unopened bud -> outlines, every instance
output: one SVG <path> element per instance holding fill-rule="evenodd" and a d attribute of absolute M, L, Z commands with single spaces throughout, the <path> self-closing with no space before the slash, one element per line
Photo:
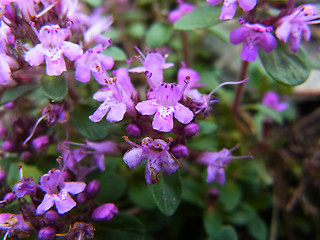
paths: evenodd
<path fill-rule="evenodd" d="M 138 125 L 134 123 L 130 123 L 126 128 L 127 133 L 131 136 L 137 138 L 139 138 L 141 135 L 141 130 L 138 126 Z"/>
<path fill-rule="evenodd" d="M 4 200 L 9 204 L 13 202 L 16 198 L 16 197 L 15 193 L 11 192 L 10 192 L 6 194 L 3 199 Z"/>
<path fill-rule="evenodd" d="M 4 141 L 2 145 L 2 149 L 7 152 L 13 152 L 15 148 L 14 144 L 10 141 L 6 140 L 7 141 Z"/>
<path fill-rule="evenodd" d="M 53 240 L 55 238 L 56 230 L 52 227 L 49 226 L 41 229 L 40 230 L 38 234 L 38 239 L 47 240 Z"/>
<path fill-rule="evenodd" d="M 186 157 L 189 155 L 188 150 L 186 146 L 181 144 L 176 144 L 178 145 L 173 146 L 171 149 L 172 154 L 177 158 L 181 158 Z"/>
<path fill-rule="evenodd" d="M 106 203 L 97 208 L 93 211 L 92 216 L 93 220 L 100 221 L 106 220 L 107 221 L 111 220 L 114 216 L 114 215 L 119 213 L 119 212 L 116 206 L 112 203 Z"/>
<path fill-rule="evenodd" d="M 197 123 L 191 123 L 187 125 L 186 125 L 184 129 L 184 130 L 186 137 L 191 137 L 195 135 L 199 132 L 199 127 Z"/>
<path fill-rule="evenodd" d="M 94 180 L 90 182 L 87 186 L 85 192 L 86 192 L 88 197 L 91 198 L 95 196 L 98 192 L 100 188 L 100 184 L 98 180 Z"/>
<path fill-rule="evenodd" d="M 44 217 L 49 221 L 54 222 L 58 220 L 59 219 L 59 215 L 56 211 L 52 210 L 50 210 L 46 212 Z"/>

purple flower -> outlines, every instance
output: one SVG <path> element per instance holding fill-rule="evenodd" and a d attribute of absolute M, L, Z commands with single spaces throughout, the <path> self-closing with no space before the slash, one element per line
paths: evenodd
<path fill-rule="evenodd" d="M 285 102 L 281 102 L 279 101 L 279 97 L 277 93 L 275 92 L 270 91 L 265 93 L 263 98 L 262 100 L 262 104 L 270 108 L 275 110 L 276 111 L 281 112 L 288 108 L 288 104 Z"/>
<path fill-rule="evenodd" d="M 231 152 L 236 148 L 229 150 L 225 148 L 218 152 L 206 152 L 200 155 L 198 159 L 197 160 L 198 162 L 208 166 L 207 173 L 207 177 L 206 181 L 209 183 L 215 180 L 220 184 L 224 184 L 225 180 L 226 180 L 224 168 L 230 163 L 232 159 L 246 158 L 251 156 L 232 157 Z"/>
<path fill-rule="evenodd" d="M 151 75 L 146 79 L 148 79 L 148 83 L 150 87 L 150 88 L 154 89 L 157 85 L 163 82 L 163 69 L 166 69 L 171 67 L 175 64 L 171 63 L 165 63 L 166 58 L 164 57 L 160 54 L 155 52 L 153 53 L 148 53 L 146 57 L 143 54 L 138 48 L 135 49 L 138 51 L 142 58 L 139 57 L 140 61 L 142 62 L 143 66 L 137 67 L 130 69 L 129 68 L 129 72 L 139 72 L 137 73 L 143 72 L 147 72 Z"/>
<path fill-rule="evenodd" d="M 126 92 L 131 98 L 135 98 L 138 94 L 136 90 L 131 82 L 131 81 L 128 70 L 127 68 L 119 68 L 116 70 L 112 71 L 112 73 L 116 78 L 118 82 L 121 86 L 125 86 Z"/>
<path fill-rule="evenodd" d="M 15 185 L 14 184 L 13 191 L 17 197 L 17 198 L 21 198 L 27 195 L 35 195 L 37 187 L 36 188 L 37 184 L 34 181 L 32 177 L 28 177 L 28 178 L 23 177 L 23 171 L 21 166 L 19 169 L 20 178 L 20 182 L 19 180 Z"/>
<path fill-rule="evenodd" d="M 63 105 L 54 104 L 50 104 L 46 106 L 45 106 L 42 111 L 42 118 L 46 121 L 49 126 L 55 124 L 56 122 L 61 123 L 63 123 L 69 120 L 70 116 L 68 112 L 65 110 Z"/>
<path fill-rule="evenodd" d="M 49 76 L 56 75 L 60 75 L 64 71 L 66 71 L 66 67 L 64 57 L 63 59 L 63 54 L 71 60 L 75 60 L 81 56 L 83 52 L 79 45 L 63 40 L 69 35 L 69 31 L 66 29 L 62 29 L 57 25 L 46 25 L 41 28 L 39 32 L 38 37 L 41 43 L 36 45 L 25 54 L 25 60 L 32 66 L 37 66 L 41 64 L 45 59 L 46 65 L 46 71 Z"/>
<path fill-rule="evenodd" d="M 291 14 L 284 17 L 279 20 L 279 25 L 276 31 L 276 35 L 281 41 L 286 42 L 288 41 L 291 52 L 298 52 L 300 43 L 302 37 L 307 41 L 309 41 L 311 36 L 311 32 L 310 28 L 308 24 L 318 23 L 318 21 L 312 21 L 318 19 L 320 15 L 316 15 L 316 9 L 314 5 L 309 4 L 303 5 L 293 10 Z"/>
<path fill-rule="evenodd" d="M 233 30 L 230 34 L 230 42 L 235 45 L 237 44 L 244 43 L 241 55 L 242 60 L 245 61 L 251 62 L 255 60 L 258 54 L 259 46 L 266 52 L 270 52 L 276 48 L 277 44 L 276 38 L 270 33 L 273 27 L 265 27 L 264 25 L 257 23 L 253 24 L 245 23 L 243 19 L 238 20 L 243 26 L 237 29 Z"/>
<path fill-rule="evenodd" d="M 198 83 L 200 79 L 200 76 L 197 71 L 194 70 L 190 68 L 187 68 L 183 62 L 182 64 L 182 68 L 179 69 L 178 74 L 178 82 L 179 86 L 183 86 L 186 84 L 184 84 L 187 78 L 188 79 L 188 83 L 185 88 L 184 93 L 186 93 L 193 88 L 200 86 Z"/>
<path fill-rule="evenodd" d="M 109 122 L 117 122 L 122 120 L 126 111 L 130 116 L 135 116 L 136 112 L 135 113 L 133 102 L 130 97 L 123 89 L 125 89 L 125 86 L 122 86 L 117 83 L 116 78 L 112 78 L 114 79 L 108 81 L 108 85 L 107 88 L 100 89 L 99 91 L 94 94 L 93 99 L 100 101 L 104 101 L 93 114 L 89 118 L 92 122 L 97 122 L 101 121 L 104 116 L 107 115 L 106 118 Z"/>
<path fill-rule="evenodd" d="M 84 182 L 64 182 L 63 175 L 63 171 L 52 169 L 48 173 L 43 175 L 40 180 L 40 186 L 42 190 L 46 192 L 43 200 L 36 210 L 37 214 L 41 214 L 45 212 L 49 209 L 54 205 L 55 205 L 59 214 L 63 214 L 69 211 L 76 206 L 76 202 L 75 202 L 68 193 L 75 194 L 81 193 L 85 189 L 86 185 Z"/>
<path fill-rule="evenodd" d="M 101 53 L 108 45 L 103 48 L 101 44 L 93 48 L 86 51 L 75 63 L 75 80 L 86 83 L 90 81 L 91 72 L 99 84 L 106 85 L 106 81 L 110 78 L 106 71 L 112 69 L 114 62 L 112 57 L 101 54 Z"/>
<path fill-rule="evenodd" d="M 22 214 L 1 213 L 0 214 L 0 230 L 5 232 L 4 238 L 2 239 L 6 240 L 9 235 L 9 237 L 22 236 L 29 236 L 30 234 L 33 230 L 33 228 L 30 222 L 26 222 Z"/>
<path fill-rule="evenodd" d="M 182 96 L 182 92 L 177 84 L 171 83 L 163 83 L 158 85 L 154 92 L 156 98 L 154 99 L 139 102 L 136 106 L 137 111 L 144 115 L 150 115 L 155 114 L 152 125 L 154 129 L 163 132 L 170 132 L 173 127 L 173 115 L 180 123 L 187 124 L 191 122 L 194 116 L 193 112 L 188 108 L 178 102 Z"/>
<path fill-rule="evenodd" d="M 168 138 L 167 142 L 161 139 L 156 139 L 154 140 L 148 137 L 142 139 L 141 145 L 136 144 L 130 141 L 128 137 L 123 138 L 128 142 L 135 147 L 126 152 L 123 158 L 124 162 L 131 168 L 136 168 L 142 161 L 142 160 L 146 159 L 145 172 L 145 179 L 148 184 L 153 184 L 158 182 L 158 175 L 160 170 L 161 170 L 168 175 L 175 172 L 179 167 L 179 163 L 177 159 L 168 151 L 170 143 L 173 141 L 172 138 Z"/>
<path fill-rule="evenodd" d="M 218 4 L 222 1 L 223 1 L 223 5 L 222 10 L 220 15 L 220 19 L 222 20 L 226 20 L 231 19 L 234 17 L 236 11 L 237 5 L 237 1 L 239 5 L 245 12 L 248 11 L 252 10 L 255 6 L 257 2 L 257 0 L 207 0 L 207 1 L 210 5 L 214 6 Z"/>
<path fill-rule="evenodd" d="M 192 4 L 186 3 L 185 4 L 183 0 L 177 0 L 178 4 L 178 8 L 171 11 L 169 14 L 168 18 L 171 23 L 173 23 L 180 19 L 182 16 L 194 10 L 194 5 Z"/>

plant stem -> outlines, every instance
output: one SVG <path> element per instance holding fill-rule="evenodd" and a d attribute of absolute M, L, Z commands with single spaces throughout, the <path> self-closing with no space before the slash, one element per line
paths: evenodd
<path fill-rule="evenodd" d="M 189 67 L 191 66 L 191 57 L 189 48 L 189 44 L 187 32 L 183 31 L 180 31 L 180 37 L 182 45 L 182 51 L 184 62 L 188 68 Z"/>
<path fill-rule="evenodd" d="M 232 107 L 233 112 L 236 113 L 238 112 L 238 110 L 240 103 L 241 98 L 243 90 L 244 83 L 240 83 L 242 84 L 237 85 L 236 92 L 234 100 Z M 245 61 L 242 61 L 240 74 L 238 80 L 240 81 L 244 79 L 245 79 L 249 65 L 249 62 Z"/>

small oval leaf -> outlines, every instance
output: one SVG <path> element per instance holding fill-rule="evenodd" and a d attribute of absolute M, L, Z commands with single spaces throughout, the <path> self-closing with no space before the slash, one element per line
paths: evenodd
<path fill-rule="evenodd" d="M 63 76 L 50 76 L 46 75 L 40 79 L 40 84 L 41 88 L 46 95 L 51 99 L 57 101 L 62 100 L 66 95 L 68 91 L 68 88 L 66 80 Z"/>
<path fill-rule="evenodd" d="M 159 177 L 159 183 L 148 186 L 154 201 L 161 213 L 168 216 L 172 215 L 177 209 L 181 201 L 182 188 L 181 187 L 181 181 L 180 177 L 178 173 L 175 173 L 170 175 L 166 175 L 160 172 Z"/>
<path fill-rule="evenodd" d="M 107 129 L 109 124 L 105 121 L 97 122 L 98 123 L 93 122 L 88 118 L 95 110 L 94 108 L 88 105 L 78 105 L 73 111 L 71 114 L 71 120 L 74 125 L 79 132 L 86 138 L 93 141 L 99 141 L 104 139 L 108 134 L 108 133 Z"/>
<path fill-rule="evenodd" d="M 38 87 L 38 85 L 37 83 L 33 83 L 31 84 L 18 86 L 18 87 L 13 88 L 5 90 L 5 91 L 1 99 L 0 104 L 1 105 L 5 104 L 9 102 L 15 101 L 15 100 L 31 91 L 32 91 Z"/>
<path fill-rule="evenodd" d="M 209 240 L 236 240 L 238 239 L 237 234 L 235 230 L 232 226 L 223 226 L 219 229 L 213 234 L 209 237 Z"/>
<path fill-rule="evenodd" d="M 93 239 L 100 240 L 106 240 L 104 239 L 113 240 L 117 240 L 121 239 L 126 240 L 144 240 L 146 233 L 144 225 L 140 221 L 134 217 L 129 215 L 123 214 L 117 214 L 114 218 L 107 222 L 95 224 L 95 238 Z"/>
<path fill-rule="evenodd" d="M 172 30 L 171 26 L 160 23 L 154 23 L 148 30 L 146 36 L 146 41 L 149 47 L 153 48 L 157 48 L 162 46 L 168 42 L 172 34 Z"/>
<path fill-rule="evenodd" d="M 310 76 L 311 68 L 310 61 L 306 52 L 302 48 L 296 53 L 291 53 L 287 45 L 283 43 L 279 43 L 277 48 L 273 51 L 269 53 L 259 50 L 259 56 L 263 66 L 268 74 L 273 79 L 278 82 L 286 85 L 295 86 L 300 84 L 304 82 Z"/>
<path fill-rule="evenodd" d="M 112 60 L 119 61 L 125 61 L 127 59 L 127 55 L 126 54 L 121 48 L 115 46 L 111 46 L 109 47 L 102 52 L 105 55 L 110 56 L 114 59 Z"/>
<path fill-rule="evenodd" d="M 221 11 L 221 7 L 213 7 L 209 5 L 208 6 L 197 8 L 195 9 L 191 12 L 185 15 L 177 21 L 174 24 L 174 28 L 178 30 L 183 30 L 185 31 L 194 29 L 199 28 L 204 28 L 212 26 L 217 24 L 221 22 L 221 20 L 219 20 L 220 13 Z"/>

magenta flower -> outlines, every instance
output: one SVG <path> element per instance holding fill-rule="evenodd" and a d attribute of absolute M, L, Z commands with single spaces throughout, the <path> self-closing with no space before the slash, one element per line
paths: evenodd
<path fill-rule="evenodd" d="M 232 157 L 232 156 L 231 152 L 236 149 L 236 148 L 229 150 L 225 148 L 218 152 L 206 152 L 200 155 L 198 159 L 197 160 L 198 162 L 208 166 L 207 173 L 207 177 L 206 181 L 209 183 L 215 180 L 220 184 L 224 184 L 225 180 L 226 180 L 224 168 L 230 163 L 232 159 L 251 158 L 252 156 L 247 155 L 249 156 Z"/>
<path fill-rule="evenodd" d="M 115 215 L 119 213 L 118 208 L 112 203 L 105 203 L 94 210 L 92 214 L 92 219 L 98 221 L 107 221 L 111 220 L 114 216 Z"/>
<path fill-rule="evenodd" d="M 42 190 L 46 192 L 45 196 L 44 196 L 43 200 L 36 210 L 37 214 L 41 214 L 45 212 L 49 209 L 54 205 L 55 205 L 59 214 L 63 214 L 69 211 L 76 206 L 76 202 L 75 202 L 68 193 L 75 194 L 81 193 L 85 189 L 86 185 L 84 182 L 64 182 L 63 173 L 58 170 L 50 170 L 48 173 L 43 175 L 40 180 L 40 186 Z"/>
<path fill-rule="evenodd" d="M 110 78 L 106 71 L 112 69 L 114 62 L 112 57 L 101 54 L 104 49 L 109 46 L 102 47 L 102 45 L 98 45 L 93 48 L 86 51 L 80 58 L 75 61 L 75 80 L 86 83 L 90 81 L 91 74 L 89 73 L 91 72 L 98 83 L 102 85 L 107 85 L 106 81 Z"/>
<path fill-rule="evenodd" d="M 116 70 L 112 71 L 113 76 L 114 75 L 121 86 L 125 86 L 126 92 L 131 98 L 135 98 L 138 94 L 131 81 L 128 70 L 127 68 L 119 68 Z"/>
<path fill-rule="evenodd" d="M 144 115 L 150 115 L 155 114 L 152 125 L 154 129 L 163 132 L 170 132 L 173 127 L 173 115 L 180 123 L 187 124 L 191 122 L 194 116 L 193 112 L 188 108 L 178 102 L 182 96 L 182 92 L 179 87 L 179 86 L 173 83 L 161 83 L 154 91 L 155 99 L 148 100 L 140 102 L 136 105 L 137 111 Z"/>
<path fill-rule="evenodd" d="M 279 97 L 277 93 L 276 92 L 268 91 L 270 92 L 266 92 L 263 98 L 262 103 L 264 105 L 270 108 L 275 110 L 276 111 L 281 112 L 288 108 L 288 104 L 285 102 L 281 102 L 279 101 Z"/>
<path fill-rule="evenodd" d="M 136 144 L 130 141 L 128 137 L 123 138 L 128 142 L 135 147 L 126 152 L 123 158 L 124 162 L 131 168 L 136 168 L 142 161 L 142 160 L 146 159 L 145 172 L 145 179 L 148 184 L 153 184 L 158 182 L 158 175 L 160 170 L 161 170 L 168 175 L 175 172 L 179 168 L 179 164 L 177 159 L 168 151 L 170 143 L 173 141 L 172 138 L 168 138 L 167 142 L 161 139 L 156 139 L 154 140 L 148 137 L 142 139 L 141 145 Z"/>
<path fill-rule="evenodd" d="M 317 23 L 320 21 L 313 21 L 319 19 L 319 15 L 316 15 L 316 9 L 314 5 L 309 4 L 303 5 L 295 9 L 291 14 L 280 19 L 278 28 L 276 30 L 276 35 L 281 41 L 286 42 L 288 41 L 291 52 L 298 52 L 302 36 L 306 41 L 310 41 L 311 33 L 310 27 L 307 25 Z"/>
<path fill-rule="evenodd" d="M 222 10 L 220 15 L 220 19 L 223 20 L 233 19 L 234 16 L 236 11 L 237 5 L 237 1 L 239 5 L 245 12 L 248 11 L 252 10 L 255 6 L 257 2 L 257 0 L 207 0 L 207 1 L 210 5 L 214 6 L 218 4 L 222 1 L 223 1 L 223 5 Z"/>
<path fill-rule="evenodd" d="M 115 77 L 113 80 L 109 80 L 107 88 L 100 89 L 99 91 L 94 94 L 93 99 L 100 101 L 104 101 L 93 114 L 89 118 L 92 122 L 97 122 L 101 121 L 104 116 L 107 115 L 106 119 L 110 122 L 117 122 L 122 120 L 126 111 L 130 115 L 135 116 L 136 112 L 134 109 L 134 104 L 130 97 L 117 82 Z"/>
<path fill-rule="evenodd" d="M 137 67 L 130 69 L 129 68 L 129 72 L 139 72 L 137 73 L 143 72 L 147 72 L 151 75 L 148 78 L 148 83 L 150 87 L 150 88 L 154 89 L 157 85 L 163 82 L 163 69 L 166 69 L 171 67 L 175 64 L 171 63 L 165 63 L 166 58 L 164 57 L 160 54 L 155 52 L 153 53 L 148 53 L 146 57 L 143 54 L 138 48 L 136 48 L 142 58 L 139 57 L 140 61 L 142 62 L 143 66 Z"/>
<path fill-rule="evenodd" d="M 38 37 L 41 43 L 36 45 L 25 54 L 25 60 L 32 66 L 37 66 L 41 64 L 45 59 L 46 65 L 46 71 L 49 76 L 56 75 L 60 75 L 64 71 L 66 71 L 66 67 L 65 62 L 63 55 L 73 61 L 81 56 L 83 52 L 79 45 L 69 42 L 64 40 L 69 34 L 67 29 L 62 29 L 57 25 L 46 25 L 41 28 L 39 32 Z"/>
<path fill-rule="evenodd" d="M 265 27 L 264 25 L 257 23 L 253 24 L 245 23 L 243 19 L 238 20 L 243 26 L 237 29 L 233 30 L 230 34 L 230 42 L 235 45 L 237 44 L 244 43 L 243 48 L 241 53 L 241 57 L 243 61 L 251 62 L 255 60 L 258 54 L 259 46 L 266 52 L 270 52 L 276 48 L 277 44 L 276 38 L 269 32 L 272 31 L 272 27 Z"/>
<path fill-rule="evenodd" d="M 185 4 L 183 0 L 177 0 L 178 4 L 178 8 L 171 11 L 169 14 L 168 18 L 171 23 L 173 23 L 180 19 L 182 16 L 194 10 L 194 5 L 192 4 L 186 3 Z"/>

